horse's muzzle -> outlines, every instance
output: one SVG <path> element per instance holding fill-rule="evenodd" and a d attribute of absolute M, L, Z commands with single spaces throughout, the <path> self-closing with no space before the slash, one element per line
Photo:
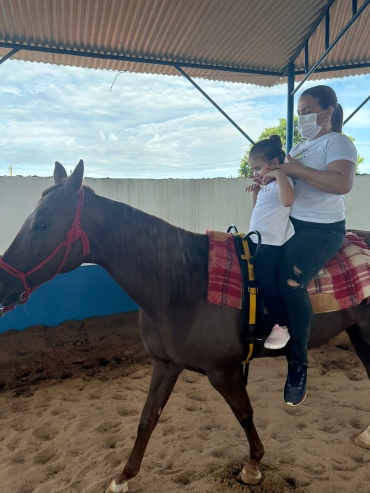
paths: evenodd
<path fill-rule="evenodd" d="M 13 292 L 5 296 L 2 300 L 0 298 L 0 304 L 4 307 L 9 306 L 16 305 L 20 303 L 22 299 L 23 292 L 15 291 L 17 292 Z"/>

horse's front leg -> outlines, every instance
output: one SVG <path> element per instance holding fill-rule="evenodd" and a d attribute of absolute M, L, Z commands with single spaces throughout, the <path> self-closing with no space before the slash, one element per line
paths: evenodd
<path fill-rule="evenodd" d="M 168 400 L 178 378 L 183 368 L 171 362 L 166 362 L 154 361 L 152 378 L 148 395 L 141 417 L 135 444 L 123 471 L 109 486 L 106 493 L 119 493 L 128 491 L 128 480 L 132 478 L 138 474 L 145 451 L 151 435 Z"/>
<path fill-rule="evenodd" d="M 244 385 L 241 368 L 236 370 L 234 374 L 230 376 L 220 373 L 207 373 L 208 378 L 215 389 L 222 395 L 229 405 L 234 414 L 243 428 L 249 442 L 250 448 L 250 455 L 248 463 L 244 466 L 238 478 L 245 484 L 258 484 L 261 479 L 261 474 L 258 468 L 259 463 L 264 454 L 264 448 L 253 422 L 253 412 L 247 392 Z"/>

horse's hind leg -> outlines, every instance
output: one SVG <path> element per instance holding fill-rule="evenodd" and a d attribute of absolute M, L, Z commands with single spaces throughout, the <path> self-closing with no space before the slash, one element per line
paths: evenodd
<path fill-rule="evenodd" d="M 128 480 L 132 478 L 138 474 L 145 451 L 151 435 L 168 400 L 180 373 L 182 372 L 182 368 L 171 362 L 166 362 L 154 361 L 153 373 L 149 391 L 139 424 L 137 436 L 134 446 L 123 471 L 119 477 L 111 483 L 106 493 L 119 493 L 128 491 Z"/>
<path fill-rule="evenodd" d="M 363 319 L 359 324 L 351 327 L 347 331 L 356 352 L 359 357 L 364 365 L 370 380 L 370 320 Z M 370 449 L 370 425 L 363 433 L 359 435 L 355 441 L 356 444 L 365 448 Z"/>
<path fill-rule="evenodd" d="M 369 378 L 370 380 L 370 320 L 363 320 L 357 324 L 359 325 L 354 325 L 349 328 L 346 331 L 351 340 L 357 355 L 358 355 L 364 365 Z"/>
<path fill-rule="evenodd" d="M 249 442 L 250 448 L 250 457 L 248 462 L 243 468 L 240 474 L 239 479 L 246 484 L 257 484 L 261 478 L 261 474 L 258 468 L 259 463 L 264 454 L 264 448 L 261 442 L 253 422 L 253 410 L 246 390 L 244 384 L 241 370 L 239 368 L 234 375 L 226 375 L 218 373 L 207 373 L 208 378 L 215 389 L 222 395 L 229 405 L 234 414 L 243 428 Z"/>

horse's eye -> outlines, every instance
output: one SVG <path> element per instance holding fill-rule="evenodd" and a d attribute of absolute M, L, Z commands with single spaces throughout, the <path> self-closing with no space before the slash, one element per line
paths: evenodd
<path fill-rule="evenodd" d="M 34 230 L 41 231 L 42 231 L 46 230 L 49 226 L 49 224 L 40 222 L 41 223 L 37 223 L 34 227 Z"/>

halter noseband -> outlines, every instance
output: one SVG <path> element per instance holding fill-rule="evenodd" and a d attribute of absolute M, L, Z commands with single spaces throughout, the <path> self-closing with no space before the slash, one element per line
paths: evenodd
<path fill-rule="evenodd" d="M 39 270 L 55 256 L 63 246 L 67 248 L 59 266 L 55 274 L 47 282 L 53 280 L 61 271 L 66 261 L 72 245 L 76 241 L 81 238 L 83 250 L 83 255 L 88 255 L 90 251 L 88 238 L 86 234 L 82 229 L 80 220 L 84 202 L 84 190 L 82 186 L 80 191 L 74 220 L 66 235 L 66 240 L 58 245 L 48 257 L 27 273 L 22 272 L 6 263 L 0 256 L 0 268 L 17 278 L 22 280 L 25 292 L 22 296 L 19 304 L 23 304 L 27 302 L 30 296 L 30 294 L 40 287 L 42 283 L 30 289 L 25 278 Z M 3 316 L 5 313 L 14 309 L 15 305 L 9 306 L 0 309 L 0 316 Z"/>

